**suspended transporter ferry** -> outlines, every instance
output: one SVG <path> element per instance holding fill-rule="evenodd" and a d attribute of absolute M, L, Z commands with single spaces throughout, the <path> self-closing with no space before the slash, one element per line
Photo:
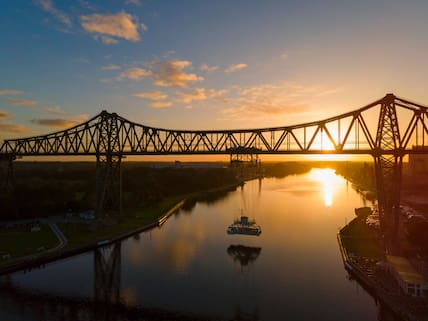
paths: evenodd
<path fill-rule="evenodd" d="M 242 215 L 241 214 L 240 219 L 235 220 L 233 224 L 232 224 L 228 227 L 227 232 L 229 234 L 236 234 L 253 235 L 257 236 L 261 234 L 261 230 L 260 226 L 256 224 L 255 220 L 249 220 L 248 216 Z"/>

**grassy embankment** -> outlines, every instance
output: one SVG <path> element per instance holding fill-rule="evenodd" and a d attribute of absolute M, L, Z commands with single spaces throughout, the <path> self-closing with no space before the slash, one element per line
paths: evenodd
<path fill-rule="evenodd" d="M 31 232 L 30 227 L 2 228 L 0 230 L 0 262 L 32 254 L 37 253 L 39 249 L 42 250 L 41 248 L 48 249 L 52 248 L 58 245 L 58 240 L 47 224 L 40 224 L 41 230 L 37 232 Z M 10 255 L 10 258 L 2 258 L 3 255 Z"/>
<path fill-rule="evenodd" d="M 384 252 L 378 237 L 377 233 L 372 228 L 365 224 L 365 220 L 368 215 L 360 215 L 353 220 L 346 226 L 342 229 L 340 233 L 343 245 L 349 254 L 369 258 L 379 259 L 383 258 Z"/>
<path fill-rule="evenodd" d="M 212 197 L 219 193 L 222 194 L 235 189 L 238 184 L 231 184 L 198 192 L 191 193 L 183 195 L 172 196 L 164 199 L 157 204 L 151 207 L 143 208 L 126 209 L 124 218 L 118 223 L 109 225 L 101 223 L 96 224 L 90 223 L 79 223 L 57 224 L 69 241 L 64 249 L 70 249 L 104 240 L 109 240 L 156 222 L 171 209 L 181 201 L 186 200 L 190 203 L 196 200 L 202 199 L 206 197 Z"/>

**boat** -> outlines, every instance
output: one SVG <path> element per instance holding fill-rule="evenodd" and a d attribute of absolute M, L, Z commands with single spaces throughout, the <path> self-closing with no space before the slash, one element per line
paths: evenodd
<path fill-rule="evenodd" d="M 229 226 L 227 230 L 228 235 L 229 234 L 236 234 L 253 235 L 257 236 L 261 234 L 261 230 L 260 226 L 256 224 L 255 220 L 249 220 L 248 216 L 242 215 L 241 215 L 239 219 L 234 221 L 234 223 Z"/>

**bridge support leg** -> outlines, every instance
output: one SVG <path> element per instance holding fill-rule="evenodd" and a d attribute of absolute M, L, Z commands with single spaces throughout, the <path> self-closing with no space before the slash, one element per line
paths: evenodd
<path fill-rule="evenodd" d="M 97 177 L 96 188 L 96 209 L 95 211 L 96 217 L 100 217 L 104 214 L 112 212 L 116 216 L 122 217 L 123 212 L 122 207 L 122 183 L 121 156 L 103 155 L 97 155 L 97 166 L 96 173 Z"/>
<path fill-rule="evenodd" d="M 252 178 L 261 176 L 261 163 L 259 159 L 259 154 L 230 154 L 230 163 L 231 167 L 237 169 L 237 175 L 242 179 Z"/>
<path fill-rule="evenodd" d="M 121 243 L 119 242 L 107 247 L 97 248 L 94 252 L 94 301 L 101 303 L 105 303 L 114 305 L 120 303 L 120 291 L 121 269 Z"/>
<path fill-rule="evenodd" d="M 382 155 L 374 158 L 375 166 L 376 180 L 378 201 L 379 213 L 381 228 L 388 244 L 395 243 L 398 238 L 398 233 L 400 209 L 400 196 L 402 177 L 402 156 L 396 156 Z"/>

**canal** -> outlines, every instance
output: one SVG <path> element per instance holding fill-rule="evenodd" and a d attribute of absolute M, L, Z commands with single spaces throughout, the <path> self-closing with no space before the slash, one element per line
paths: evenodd
<path fill-rule="evenodd" d="M 344 269 L 336 238 L 337 230 L 353 218 L 354 208 L 365 205 L 364 200 L 345 180 L 330 169 L 313 169 L 307 174 L 254 180 L 216 200 L 201 201 L 178 211 L 161 227 L 134 236 L 113 247 L 69 258 L 26 273 L 16 273 L 1 280 L 8 288 L 2 291 L 0 297 L 0 320 L 44 320 L 42 316 L 54 309 L 63 309 L 65 314 L 74 312 L 70 319 L 79 320 L 79 305 L 84 311 L 93 298 L 122 303 L 128 308 L 146 308 L 217 320 L 385 320 L 390 320 L 385 314 L 385 310 L 355 281 L 350 279 Z M 241 211 L 257 221 L 262 230 L 261 236 L 227 235 L 226 228 L 240 216 Z M 70 302 L 73 308 L 57 308 Z"/>

